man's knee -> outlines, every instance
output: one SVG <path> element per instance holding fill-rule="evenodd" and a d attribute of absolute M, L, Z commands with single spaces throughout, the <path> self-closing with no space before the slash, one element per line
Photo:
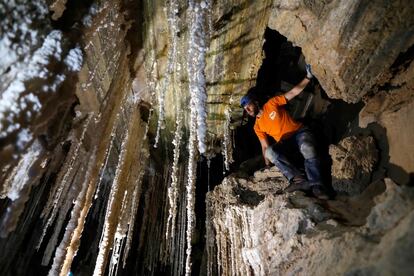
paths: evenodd
<path fill-rule="evenodd" d="M 317 157 L 316 151 L 314 146 L 312 142 L 310 141 L 304 141 L 300 146 L 300 150 L 305 159 L 312 159 Z"/>

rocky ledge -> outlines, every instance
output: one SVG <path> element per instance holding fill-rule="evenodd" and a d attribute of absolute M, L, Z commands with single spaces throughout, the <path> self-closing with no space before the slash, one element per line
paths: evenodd
<path fill-rule="evenodd" d="M 399 186 L 388 178 L 371 183 L 361 194 L 353 196 L 337 196 L 334 200 L 320 201 L 301 192 L 285 194 L 279 192 L 289 184 L 275 168 L 259 171 L 249 178 L 228 177 L 207 196 L 207 243 L 210 275 L 296 275 L 414 275 L 414 220 L 414 188 L 406 186 Z"/>

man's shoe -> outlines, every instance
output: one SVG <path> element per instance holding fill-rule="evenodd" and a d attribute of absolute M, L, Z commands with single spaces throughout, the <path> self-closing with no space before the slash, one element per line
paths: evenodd
<path fill-rule="evenodd" d="M 311 188 L 308 182 L 303 176 L 299 175 L 297 176 L 296 176 L 292 179 L 289 182 L 289 186 L 284 189 L 284 192 L 290 193 L 296 191 L 309 191 Z"/>
<path fill-rule="evenodd" d="M 330 199 L 329 198 L 329 196 L 326 192 L 323 186 L 321 185 L 316 185 L 312 186 L 312 192 L 315 197 L 319 199 L 326 200 Z"/>

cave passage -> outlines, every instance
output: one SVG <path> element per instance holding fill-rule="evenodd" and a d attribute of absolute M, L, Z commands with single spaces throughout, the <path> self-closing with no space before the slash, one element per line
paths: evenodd
<path fill-rule="evenodd" d="M 259 103 L 263 104 L 270 98 L 281 92 L 286 92 L 303 78 L 304 74 L 304 67 L 305 63 L 301 51 L 300 47 L 295 47 L 283 36 L 276 31 L 266 27 L 264 35 L 265 42 L 263 46 L 264 58 L 257 75 L 256 86 L 258 94 Z M 241 125 L 235 131 L 234 159 L 233 168 L 234 170 L 247 160 L 252 160 L 242 165 L 242 170 L 247 170 L 246 173 L 250 175 L 260 167 L 264 165 L 261 161 L 261 149 L 260 144 L 253 130 L 254 118 L 248 117 L 245 112 L 243 118 L 247 123 Z M 292 103 L 289 103 L 289 110 L 292 115 L 292 107 Z M 296 105 L 303 100 L 295 100 Z M 300 108 L 295 108 L 297 115 L 300 114 L 296 111 Z M 297 119 L 298 115 L 293 117 Z"/>
<path fill-rule="evenodd" d="M 193 246 L 193 274 L 196 275 L 204 269 L 202 265 L 205 242 L 205 228 L 206 212 L 205 197 L 207 192 L 220 184 L 225 176 L 238 171 L 241 164 L 247 160 L 253 160 L 253 164 L 248 173 L 251 174 L 260 167 L 260 161 L 255 163 L 257 155 L 261 160 L 261 150 L 259 142 L 253 130 L 254 119 L 248 118 L 246 123 L 237 128 L 234 133 L 235 142 L 233 154 L 234 163 L 231 164 L 230 171 L 225 171 L 223 159 L 221 155 L 208 160 L 204 157 L 199 162 L 197 175 L 196 204 L 197 223 L 196 224 L 195 244 Z M 279 91 L 286 91 L 303 78 L 305 63 L 299 47 L 295 47 L 283 36 L 276 31 L 267 28 L 264 35 L 265 41 L 263 48 L 265 55 L 262 65 L 258 72 L 256 86 L 263 94 L 259 95 L 264 102 Z M 297 117 L 301 115 L 298 110 L 303 100 L 297 100 L 295 105 L 291 105 L 296 108 Z"/>
<path fill-rule="evenodd" d="M 205 245 L 206 193 L 221 183 L 225 176 L 234 173 L 243 176 L 250 176 L 257 170 L 264 166 L 260 144 L 253 130 L 254 119 L 244 114 L 242 123 L 233 131 L 234 139 L 233 162 L 230 167 L 230 171 L 225 171 L 222 156 L 217 156 L 209 160 L 203 158 L 199 163 L 197 175 L 196 204 L 197 221 L 196 225 L 193 257 L 193 274 L 196 275 L 204 269 L 202 265 Z M 311 128 L 316 138 L 318 150 L 321 158 L 324 182 L 330 187 L 330 171 L 331 161 L 328 151 L 329 144 L 336 143 L 343 137 L 350 124 L 353 124 L 363 104 L 348 104 L 341 100 L 330 100 L 315 77 L 310 84 L 306 87 L 305 91 L 289 102 L 287 108 L 290 114 L 297 120 L 302 122 Z M 256 83 L 259 93 L 259 101 L 263 104 L 272 96 L 286 92 L 302 80 L 305 74 L 305 66 L 306 62 L 300 47 L 296 47 L 277 31 L 266 27 L 264 36 L 265 42 L 263 46 L 264 58 L 261 66 L 258 71 Z M 293 163 L 299 167 L 303 167 L 303 159 L 298 150 L 290 156 Z"/>
<path fill-rule="evenodd" d="M 205 226 L 206 212 L 205 197 L 207 192 L 220 184 L 225 176 L 235 172 L 242 177 L 251 175 L 265 165 L 262 159 L 260 144 L 253 130 L 254 119 L 244 114 L 244 121 L 235 130 L 233 134 L 235 143 L 233 153 L 234 162 L 230 167 L 230 171 L 225 171 L 222 156 L 217 156 L 209 160 L 203 158 L 199 163 L 197 176 L 196 205 L 197 222 L 193 255 L 193 273 L 203 271 L 202 261 L 205 243 Z M 324 182 L 330 188 L 330 173 L 331 159 L 328 153 L 329 144 L 337 143 L 345 134 L 350 125 L 357 125 L 355 120 L 363 104 L 349 104 L 341 100 L 330 100 L 315 77 L 312 82 L 307 86 L 304 92 L 289 102 L 287 108 L 290 114 L 297 120 L 301 121 L 311 128 L 316 138 L 318 151 L 321 158 Z M 302 80 L 305 74 L 305 66 L 306 62 L 300 47 L 296 47 L 277 31 L 267 28 L 264 35 L 265 41 L 263 46 L 264 58 L 257 75 L 256 86 L 260 92 L 259 98 L 262 104 L 275 95 L 286 92 Z M 297 150 L 290 158 L 299 168 L 303 167 L 303 158 Z"/>
<path fill-rule="evenodd" d="M 324 180 L 329 187 L 330 183 L 330 157 L 328 153 L 328 145 L 337 143 L 351 127 L 357 128 L 357 115 L 363 106 L 363 103 L 349 104 L 341 100 L 335 100 L 329 98 L 315 76 L 302 93 L 290 101 L 286 107 L 291 116 L 296 120 L 302 122 L 311 129 L 316 139 L 319 154 L 321 158 L 324 173 Z M 265 42 L 263 46 L 264 58 L 257 75 L 256 86 L 259 100 L 259 104 L 264 104 L 269 98 L 286 92 L 302 80 L 305 74 L 306 59 L 302 53 L 301 48 L 295 46 L 276 30 L 266 28 L 264 36 Z M 258 169 L 264 166 L 261 155 L 261 149 L 260 144 L 253 130 L 254 119 L 244 114 L 244 123 L 235 130 L 234 161 L 232 169 L 237 170 L 243 175 L 251 175 Z M 303 160 L 298 151 L 289 156 L 296 165 L 303 168 Z"/>

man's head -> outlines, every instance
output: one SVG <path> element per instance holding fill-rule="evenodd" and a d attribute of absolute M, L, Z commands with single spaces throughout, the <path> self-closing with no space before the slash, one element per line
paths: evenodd
<path fill-rule="evenodd" d="M 257 98 L 254 93 L 254 88 L 248 91 L 245 96 L 242 97 L 240 103 L 249 116 L 254 117 L 258 114 L 260 110 L 259 107 L 258 103 Z"/>

